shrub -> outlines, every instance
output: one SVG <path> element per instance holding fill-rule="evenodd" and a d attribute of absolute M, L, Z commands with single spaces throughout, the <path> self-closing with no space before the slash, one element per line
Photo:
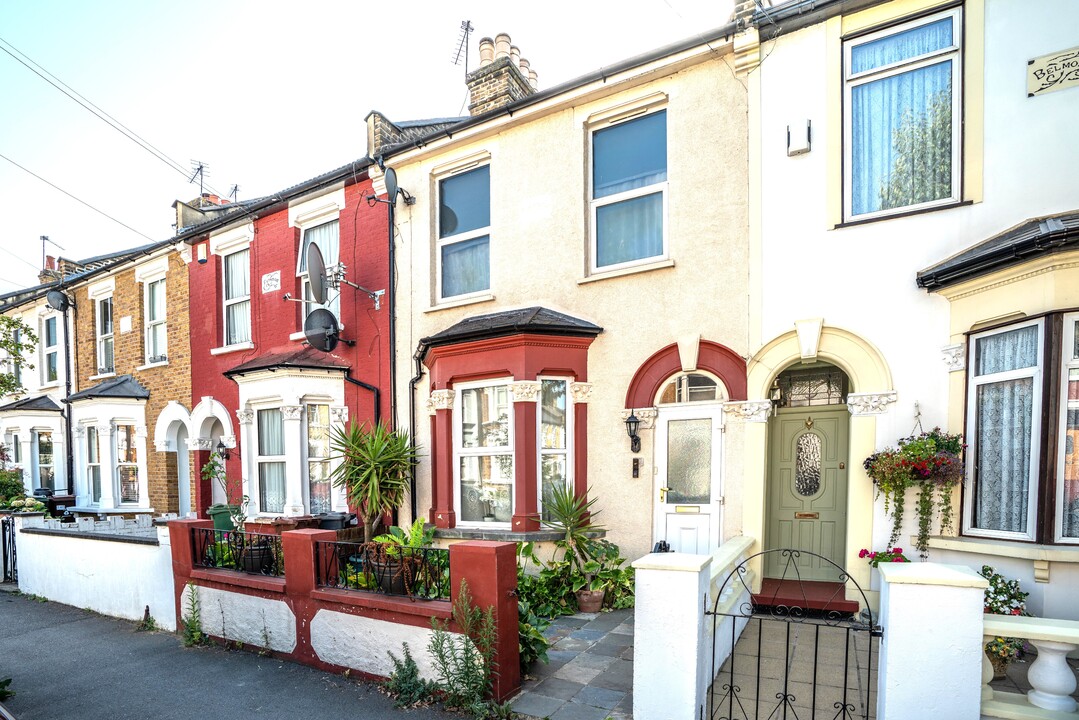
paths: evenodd
<path fill-rule="evenodd" d="M 459 594 L 453 605 L 453 617 L 462 634 L 458 635 L 448 631 L 448 624 L 432 619 L 433 634 L 429 647 L 439 673 L 438 687 L 443 692 L 446 706 L 470 712 L 477 720 L 485 719 L 492 711 L 488 701 L 497 669 L 495 650 L 497 636 L 493 608 L 483 610 L 474 606 L 466 582 L 462 581 Z"/>
<path fill-rule="evenodd" d="M 424 679 L 420 676 L 418 667 L 411 653 L 407 643 L 402 643 L 403 649 L 403 658 L 399 658 L 391 652 L 387 652 L 395 668 L 389 678 L 384 684 L 386 691 L 394 698 L 396 707 L 401 708 L 414 707 L 430 702 L 433 698 L 438 689 L 437 683 Z"/>

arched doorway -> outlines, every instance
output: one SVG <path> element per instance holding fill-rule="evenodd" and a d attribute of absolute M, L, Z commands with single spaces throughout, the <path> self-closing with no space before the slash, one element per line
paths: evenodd
<path fill-rule="evenodd" d="M 845 559 L 847 522 L 849 434 L 850 416 L 846 405 L 850 381 L 843 370 L 827 362 L 791 366 L 779 374 L 773 383 L 773 397 L 779 396 L 775 412 L 769 421 L 765 549 L 789 548 L 806 551 L 795 560 L 803 580 L 834 580 L 832 564 L 843 566 Z M 783 571 L 778 554 L 771 553 L 765 564 L 765 577 L 779 577 Z"/>

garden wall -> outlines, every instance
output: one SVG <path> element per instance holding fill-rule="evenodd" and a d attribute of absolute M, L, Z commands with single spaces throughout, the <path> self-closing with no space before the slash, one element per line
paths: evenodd
<path fill-rule="evenodd" d="M 112 534 L 66 526 L 72 529 L 48 529 L 40 517 L 16 517 L 20 591 L 107 615 L 133 620 L 142 620 L 146 606 L 160 628 L 176 630 L 172 565 L 171 538 L 167 528 L 145 528 L 142 533 Z"/>

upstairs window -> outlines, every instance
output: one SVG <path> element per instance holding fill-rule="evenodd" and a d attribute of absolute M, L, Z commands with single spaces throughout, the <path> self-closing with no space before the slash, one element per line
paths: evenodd
<path fill-rule="evenodd" d="M 223 306 L 224 328 L 224 344 L 227 346 L 250 341 L 250 293 L 249 270 L 249 251 L 245 249 L 223 257 L 224 279 Z"/>
<path fill-rule="evenodd" d="M 490 165 L 480 167 L 439 181 L 439 206 L 437 256 L 438 297 L 442 299 L 468 295 L 490 290 Z"/>
<path fill-rule="evenodd" d="M 113 300 L 110 296 L 96 301 L 96 321 L 98 374 L 110 374 L 114 372 L 113 306 Z"/>
<path fill-rule="evenodd" d="M 844 47 L 845 110 L 844 179 L 846 191 L 844 216 L 848 219 L 862 219 L 950 203 L 959 200 L 961 73 L 961 11 L 956 9 L 847 41 Z"/>
<path fill-rule="evenodd" d="M 167 361 L 167 338 L 165 280 L 161 279 L 146 283 L 145 300 L 145 359 L 147 364 L 161 363 Z"/>
<path fill-rule="evenodd" d="M 315 303 L 312 295 L 307 265 L 307 251 L 309 246 L 313 244 L 319 247 L 326 268 L 331 269 L 340 262 L 339 239 L 339 220 L 335 220 L 313 227 L 304 229 L 297 275 L 301 278 L 302 286 L 302 294 L 304 301 L 304 319 L 313 310 L 321 307 L 331 310 L 338 319 L 340 319 L 340 295 L 336 294 L 322 305 Z M 333 293 L 332 289 L 328 289 L 328 293 Z"/>
<path fill-rule="evenodd" d="M 58 383 L 58 346 L 57 317 L 48 317 L 43 321 L 42 342 L 42 384 Z"/>
<path fill-rule="evenodd" d="M 662 110 L 595 131 L 592 135 L 592 180 L 591 184 L 592 270 L 608 270 L 666 256 L 667 148 L 666 110 Z"/>

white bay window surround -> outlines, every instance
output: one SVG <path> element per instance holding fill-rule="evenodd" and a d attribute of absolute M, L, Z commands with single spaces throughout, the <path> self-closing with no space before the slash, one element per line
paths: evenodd
<path fill-rule="evenodd" d="M 151 511 L 148 494 L 147 453 L 147 429 L 145 423 L 145 404 L 141 401 L 86 401 L 73 403 L 73 428 L 75 451 L 75 481 L 76 507 L 100 510 Z"/>

